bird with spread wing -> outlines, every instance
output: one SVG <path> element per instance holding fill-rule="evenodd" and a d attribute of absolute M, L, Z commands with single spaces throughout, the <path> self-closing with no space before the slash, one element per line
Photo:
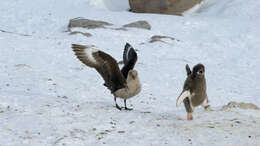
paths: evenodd
<path fill-rule="evenodd" d="M 111 56 L 110 55 L 91 46 L 80 45 L 76 44 L 72 44 L 72 48 L 75 54 L 80 61 L 86 65 L 92 68 L 95 68 L 104 80 L 105 81 L 104 86 L 106 86 L 111 92 L 114 96 L 114 100 L 115 102 L 116 108 L 120 110 L 123 108 L 126 110 L 131 110 L 133 109 L 127 107 L 126 104 L 126 100 L 138 94 L 141 90 L 141 86 L 138 75 L 137 71 L 133 69 L 136 63 L 137 59 L 137 54 L 133 47 L 128 43 L 126 43 L 123 54 L 123 61 L 124 65 L 121 71 L 116 60 Z M 120 107 L 117 103 L 116 100 L 118 97 L 124 99 L 124 107 Z"/>

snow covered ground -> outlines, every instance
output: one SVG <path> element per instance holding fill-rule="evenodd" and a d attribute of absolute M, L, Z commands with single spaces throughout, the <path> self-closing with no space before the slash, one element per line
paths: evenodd
<path fill-rule="evenodd" d="M 65 145 L 69 146 L 102 145 L 222 145 L 260 145 L 260 111 L 250 110 L 233 109 L 224 111 L 218 109 L 230 101 L 245 102 L 253 103 L 260 107 L 260 67 L 260 53 L 259 49 L 260 39 L 260 1 L 254 0 L 206 0 L 193 11 L 187 12 L 184 17 L 153 14 L 136 14 L 126 11 L 129 7 L 126 0 L 1 0 L 0 6 L 0 146 L 58 146 Z M 142 82 L 142 92 L 127 102 L 135 110 L 131 111 L 118 111 L 114 106 L 113 95 L 102 85 L 103 81 L 95 70 L 86 67 L 76 59 L 71 48 L 71 43 L 94 45 L 98 48 L 109 53 L 118 60 L 122 59 L 123 47 L 127 41 L 138 50 L 138 61 L 136 66 Z M 206 75 L 210 104 L 215 111 L 205 111 L 201 108 L 195 108 L 194 121 L 187 121 L 184 106 L 176 108 L 175 102 L 182 89 L 186 74 L 184 68 L 187 63 L 192 66 L 200 62 L 206 66 Z M 77 17 L 84 17 L 90 19 L 106 21 L 117 27 L 139 20 L 145 20 L 151 24 L 152 30 L 145 30 L 132 28 L 127 30 L 98 29 L 86 30 L 94 36 L 88 38 L 82 35 L 68 35 L 67 28 L 69 20 Z M 149 43 L 149 38 L 154 35 L 161 35 L 173 37 L 181 41 L 164 39 L 165 43 L 161 42 Z M 117 102 L 122 105 L 122 100 Z"/>

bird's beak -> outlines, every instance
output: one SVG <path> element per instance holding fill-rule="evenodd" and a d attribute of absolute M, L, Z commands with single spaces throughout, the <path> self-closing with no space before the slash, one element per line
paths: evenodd
<path fill-rule="evenodd" d="M 202 69 L 198 71 L 197 74 L 199 75 L 203 75 L 204 73 L 204 71 Z"/>

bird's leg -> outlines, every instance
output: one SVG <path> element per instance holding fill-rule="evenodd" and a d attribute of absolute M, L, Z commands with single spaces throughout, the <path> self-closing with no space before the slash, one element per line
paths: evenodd
<path fill-rule="evenodd" d="M 127 108 L 126 103 L 126 99 L 124 99 L 124 105 L 125 105 L 124 109 L 127 110 L 133 110 L 133 108 Z"/>
<path fill-rule="evenodd" d="M 191 103 L 189 98 L 185 98 L 184 101 L 185 108 L 187 113 L 187 120 L 192 120 L 193 119 L 192 114 L 193 111 Z"/>
<path fill-rule="evenodd" d="M 192 113 L 187 113 L 187 120 L 193 120 L 193 118 Z"/>
<path fill-rule="evenodd" d="M 115 104 L 117 109 L 120 110 L 123 108 L 119 107 L 116 101 L 116 97 L 114 97 Z"/>

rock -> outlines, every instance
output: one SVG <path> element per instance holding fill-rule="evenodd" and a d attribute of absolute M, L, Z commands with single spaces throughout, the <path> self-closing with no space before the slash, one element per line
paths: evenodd
<path fill-rule="evenodd" d="M 156 13 L 167 14 L 178 15 L 182 15 L 183 12 L 191 8 L 197 4 L 198 4 L 203 0 L 129 0 L 131 11 L 138 13 Z"/>
<path fill-rule="evenodd" d="M 85 33 L 78 31 L 74 31 L 70 33 L 71 35 L 78 34 L 82 34 L 84 36 L 89 37 L 93 36 L 89 33 L 85 32 Z"/>
<path fill-rule="evenodd" d="M 123 31 L 127 31 L 127 29 L 123 27 L 119 27 L 121 28 L 113 28 L 111 29 Z"/>
<path fill-rule="evenodd" d="M 29 65 L 25 64 L 16 64 L 15 67 L 20 68 L 33 68 Z"/>
<path fill-rule="evenodd" d="M 129 124 L 131 124 L 135 123 L 135 121 L 130 121 Z"/>
<path fill-rule="evenodd" d="M 68 97 L 67 96 L 63 96 L 60 98 L 68 99 Z"/>
<path fill-rule="evenodd" d="M 103 21 L 92 20 L 83 18 L 73 18 L 75 19 L 71 19 L 68 26 L 69 31 L 72 29 L 70 28 L 79 27 L 89 29 L 104 28 L 106 27 L 104 26 L 109 26 L 114 25 L 107 22 Z"/>
<path fill-rule="evenodd" d="M 106 132 L 101 132 L 97 134 L 97 136 L 109 134 Z"/>
<path fill-rule="evenodd" d="M 250 103 L 246 103 L 242 102 L 239 103 L 237 102 L 232 101 L 230 102 L 226 105 L 221 108 L 225 110 L 227 109 L 234 108 L 246 109 L 250 109 L 259 110 L 259 107 L 254 104 Z"/>
<path fill-rule="evenodd" d="M 175 38 L 167 36 L 155 35 L 153 36 L 152 36 L 149 42 L 152 43 L 158 41 L 163 41 L 160 39 L 166 39 L 164 38 L 169 39 L 179 41 L 181 40 L 176 40 Z"/>
<path fill-rule="evenodd" d="M 132 23 L 124 25 L 122 26 L 124 27 L 130 27 L 144 29 L 151 30 L 151 25 L 146 21 L 137 21 Z"/>

